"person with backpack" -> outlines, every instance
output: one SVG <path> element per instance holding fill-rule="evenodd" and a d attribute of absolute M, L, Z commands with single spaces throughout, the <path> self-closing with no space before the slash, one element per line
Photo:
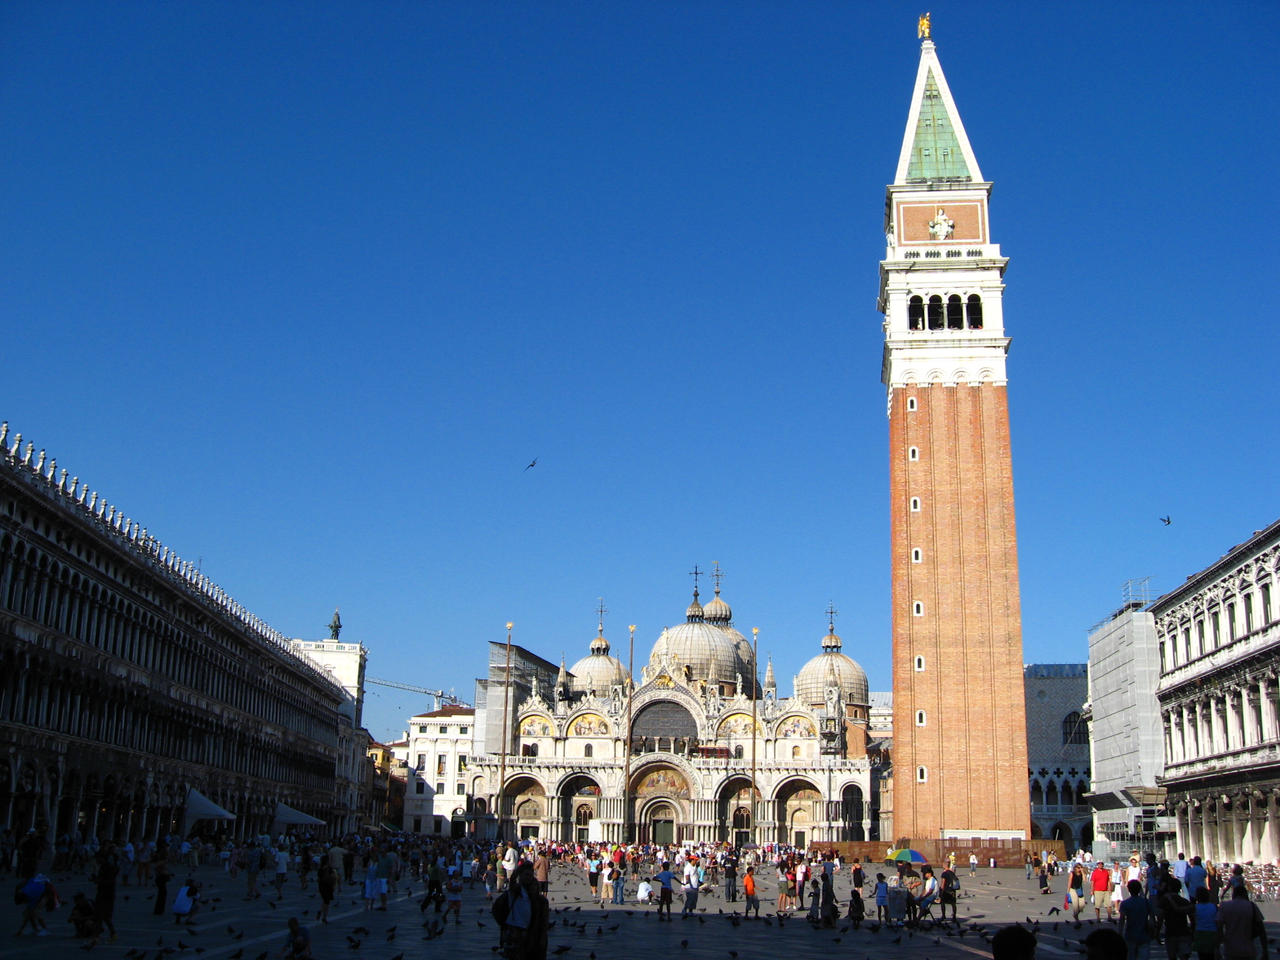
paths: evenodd
<path fill-rule="evenodd" d="M 510 878 L 506 888 L 493 904 L 492 915 L 500 929 L 499 953 L 503 960 L 546 960 L 550 910 L 547 899 L 540 892 L 531 865 L 526 862 L 519 864 Z"/>

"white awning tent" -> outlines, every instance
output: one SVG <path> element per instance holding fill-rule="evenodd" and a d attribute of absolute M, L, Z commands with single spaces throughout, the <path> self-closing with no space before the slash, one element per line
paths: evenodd
<path fill-rule="evenodd" d="M 307 826 L 327 826 L 326 821 L 319 819 L 278 801 L 273 820 L 273 833 L 278 826 L 292 826 L 296 825 Z"/>
<path fill-rule="evenodd" d="M 198 821 L 207 819 L 220 820 L 236 820 L 236 815 L 224 809 L 194 788 L 190 788 L 185 803 L 183 822 L 183 835 L 189 833 L 191 826 Z"/>

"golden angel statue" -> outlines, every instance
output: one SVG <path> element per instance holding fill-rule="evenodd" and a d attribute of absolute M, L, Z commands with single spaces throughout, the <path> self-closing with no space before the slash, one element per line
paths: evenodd
<path fill-rule="evenodd" d="M 926 12 L 918 17 L 918 38 L 923 39 L 929 39 L 931 34 L 931 12 Z"/>

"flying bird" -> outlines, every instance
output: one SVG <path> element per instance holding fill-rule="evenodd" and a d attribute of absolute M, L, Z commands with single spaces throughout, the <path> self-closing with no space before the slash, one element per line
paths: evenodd
<path fill-rule="evenodd" d="M 1171 515 L 1167 515 L 1160 518 L 1161 522 L 1166 526 L 1171 525 Z"/>
<path fill-rule="evenodd" d="M 538 461 L 538 457 L 536 457 L 524 468 L 526 472 L 527 471 L 537 465 Z"/>

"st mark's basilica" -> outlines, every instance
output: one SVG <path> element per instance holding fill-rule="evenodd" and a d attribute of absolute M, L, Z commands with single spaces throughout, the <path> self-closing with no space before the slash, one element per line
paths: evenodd
<path fill-rule="evenodd" d="M 475 766 L 474 793 L 482 810 L 501 803 L 503 835 L 569 841 L 632 839 L 656 843 L 722 841 L 796 844 L 879 839 L 880 766 L 888 757 L 869 749 L 870 697 L 866 672 L 845 653 L 831 621 L 813 656 L 795 677 L 793 695 L 780 698 L 771 661 L 760 684 L 752 642 L 734 627 L 733 612 L 716 587 L 713 599 L 703 606 L 696 588 L 681 623 L 662 630 L 633 685 L 625 665 L 614 653 L 601 625 L 588 653 L 568 669 L 563 660 L 550 690 L 533 678 L 526 695 L 508 704 L 514 741 L 499 753 L 491 744 Z M 488 710 L 503 709 L 491 699 Z M 494 788 L 505 781 L 501 798 Z"/>

